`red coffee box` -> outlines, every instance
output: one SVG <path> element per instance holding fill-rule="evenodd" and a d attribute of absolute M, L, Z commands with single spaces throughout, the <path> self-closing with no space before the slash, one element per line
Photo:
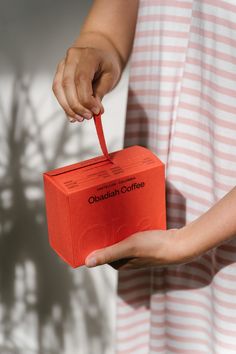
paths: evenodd
<path fill-rule="evenodd" d="M 149 149 L 139 146 L 133 146 L 108 154 L 106 148 L 100 120 L 97 120 L 96 127 L 104 155 L 43 173 L 49 239 L 50 245 L 64 261 L 74 268 L 83 265 L 88 254 L 93 251 L 116 243 L 138 231 L 147 230 L 162 230 L 166 228 L 165 185 L 165 165 Z"/>

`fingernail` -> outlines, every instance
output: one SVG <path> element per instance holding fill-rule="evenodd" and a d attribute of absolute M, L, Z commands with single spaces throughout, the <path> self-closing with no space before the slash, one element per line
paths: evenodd
<path fill-rule="evenodd" d="M 85 119 L 83 117 L 79 115 L 75 115 L 76 119 L 80 121 L 81 122 Z"/>
<path fill-rule="evenodd" d="M 86 259 L 86 266 L 89 267 L 95 267 L 97 263 L 96 260 L 96 258 L 92 257 L 90 259 L 89 257 L 87 261 Z"/>
<path fill-rule="evenodd" d="M 97 115 L 100 113 L 100 108 L 96 107 L 93 107 L 92 110 L 93 113 Z"/>
<path fill-rule="evenodd" d="M 88 119 L 92 118 L 92 114 L 88 112 L 84 113 L 83 116 L 87 119 Z"/>
<path fill-rule="evenodd" d="M 69 121 L 72 123 L 76 122 L 76 119 L 71 117 L 69 117 Z"/>

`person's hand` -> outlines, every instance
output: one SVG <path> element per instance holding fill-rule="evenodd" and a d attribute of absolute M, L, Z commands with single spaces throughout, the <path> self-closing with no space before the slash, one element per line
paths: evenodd
<path fill-rule="evenodd" d="M 92 118 L 93 114 L 103 113 L 104 111 L 101 101 L 104 95 L 110 91 L 117 83 L 120 77 L 122 69 L 118 57 L 111 52 L 90 47 L 83 48 L 81 47 L 72 47 L 68 49 L 66 57 L 59 64 L 53 82 L 53 91 L 59 103 L 62 107 L 71 122 L 81 121 Z"/>
<path fill-rule="evenodd" d="M 86 257 L 85 264 L 89 267 L 110 263 L 114 268 L 127 269 L 157 266 L 165 266 L 173 264 L 178 264 L 190 262 L 197 257 L 229 240 L 234 239 L 236 234 L 236 220 L 235 215 L 236 193 L 236 187 L 235 187 L 207 211 L 198 218 L 180 229 L 172 229 L 165 231 L 159 231 L 155 230 L 139 232 L 134 234 L 120 242 L 108 247 L 93 252 Z"/>
<path fill-rule="evenodd" d="M 164 266 L 189 262 L 201 254 L 202 250 L 201 247 L 197 248 L 191 241 L 191 235 L 189 235 L 185 232 L 185 228 L 180 229 L 172 229 L 165 231 L 157 231 L 157 230 L 138 232 L 116 244 L 93 252 L 87 257 L 85 263 L 87 267 L 92 267 L 108 263 L 116 269 L 132 269 L 159 266 Z"/>

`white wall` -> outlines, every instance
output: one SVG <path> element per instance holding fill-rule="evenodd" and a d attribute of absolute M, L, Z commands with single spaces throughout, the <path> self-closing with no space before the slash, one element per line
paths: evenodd
<path fill-rule="evenodd" d="M 93 121 L 71 124 L 67 122 L 52 93 L 51 86 L 56 64 L 75 37 L 92 1 L 72 1 L 68 3 L 61 1 L 51 3 L 44 1 L 26 0 L 20 2 L 10 1 L 0 5 L 1 60 L 0 73 L 0 231 L 0 353 L 77 354 L 112 354 L 114 337 L 116 272 L 108 266 L 90 270 L 83 268 L 72 270 L 51 251 L 48 245 L 42 182 L 42 171 L 86 159 L 101 153 L 95 131 Z M 104 99 L 105 112 L 103 122 L 105 134 L 110 152 L 122 148 L 124 126 L 128 76 L 126 72 L 117 88 Z"/>

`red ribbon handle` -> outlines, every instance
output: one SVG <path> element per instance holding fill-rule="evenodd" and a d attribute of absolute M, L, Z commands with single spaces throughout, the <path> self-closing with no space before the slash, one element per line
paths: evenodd
<path fill-rule="evenodd" d="M 101 113 L 97 114 L 99 115 L 94 115 L 94 120 L 97 133 L 101 149 L 105 157 L 112 163 L 114 163 L 113 162 L 110 157 L 108 152 L 104 135 L 103 130 L 101 118 Z"/>

